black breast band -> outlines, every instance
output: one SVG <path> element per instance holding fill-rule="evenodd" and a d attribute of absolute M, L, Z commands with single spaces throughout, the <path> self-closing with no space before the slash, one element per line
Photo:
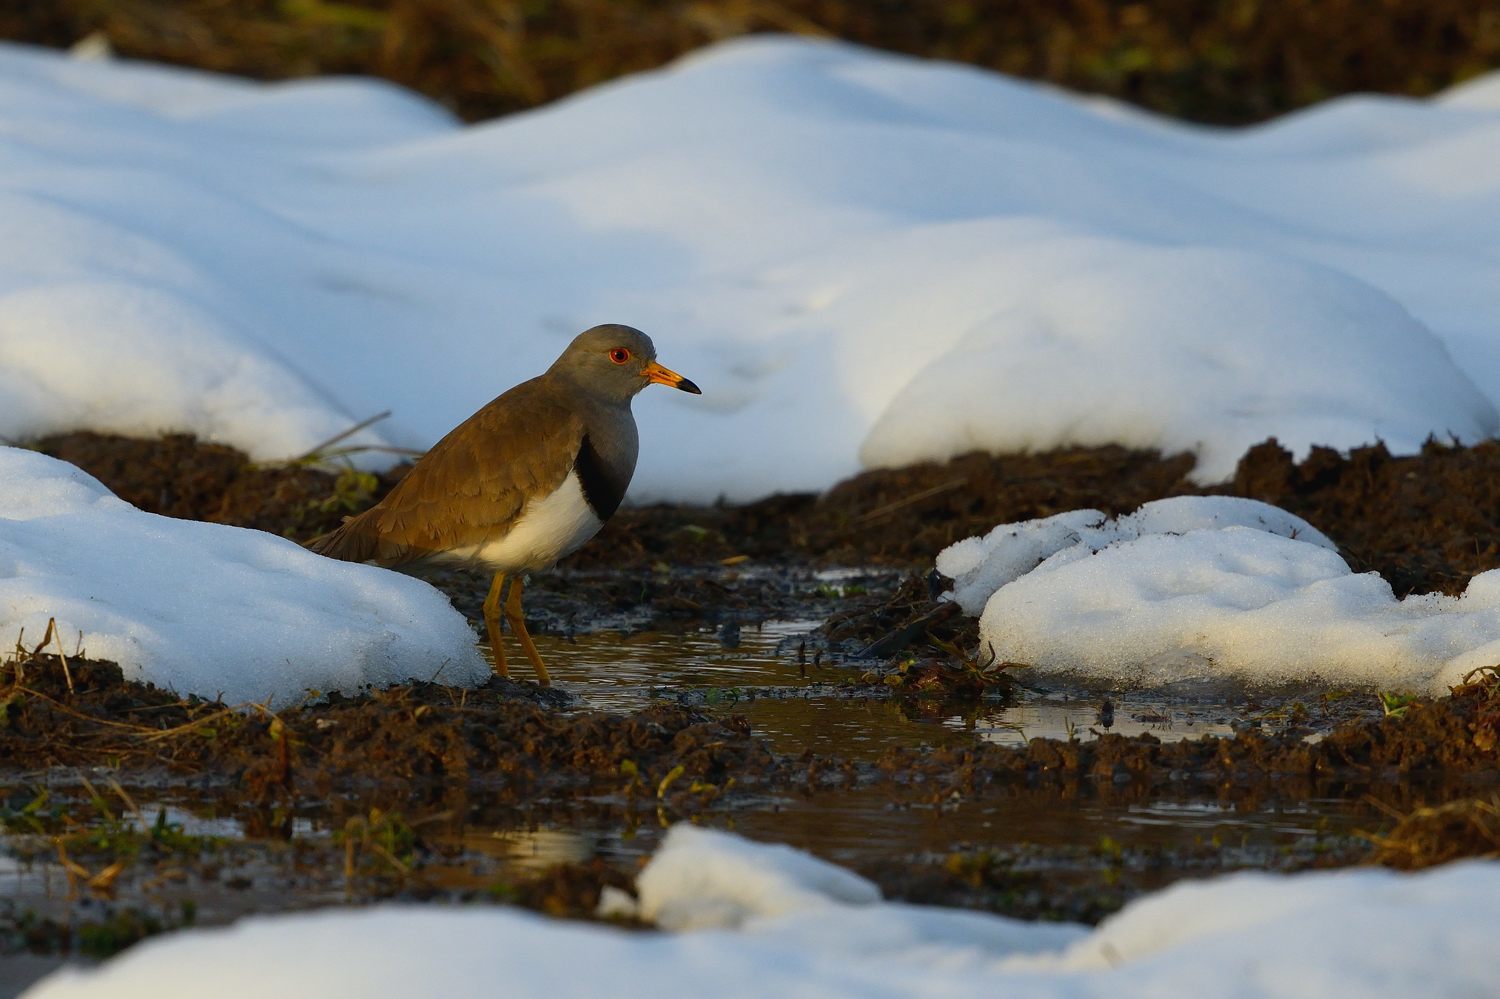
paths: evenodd
<path fill-rule="evenodd" d="M 612 475 L 605 462 L 593 446 L 589 436 L 584 434 L 573 468 L 579 479 L 583 494 L 588 504 L 600 521 L 605 521 L 616 511 L 622 501 L 625 489 L 616 476 Z"/>

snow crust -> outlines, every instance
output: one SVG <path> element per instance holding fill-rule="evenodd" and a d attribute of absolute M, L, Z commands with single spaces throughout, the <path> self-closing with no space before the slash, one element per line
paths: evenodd
<path fill-rule="evenodd" d="M 43 640 L 49 618 L 55 618 L 65 655 L 83 654 L 120 663 L 126 677 L 232 704 L 269 701 L 274 707 L 301 702 L 312 692 L 354 691 L 416 678 L 472 686 L 490 675 L 471 629 L 443 595 L 424 582 L 381 569 L 330 560 L 268 533 L 148 514 L 122 501 L 77 467 L 36 453 L 0 446 L 0 635 L 8 646 L 23 634 L 28 648 Z"/>
<path fill-rule="evenodd" d="M 788 849 L 749 843 L 730 834 L 675 827 L 641 876 L 642 902 L 719 915 L 693 932 L 648 934 L 553 920 L 508 909 L 392 906 L 248 919 L 226 929 L 194 930 L 146 941 L 94 972 L 59 971 L 29 990 L 28 999 L 199 995 L 206 980 L 226 999 L 273 994 L 366 997 L 424 994 L 537 996 L 927 996 L 1114 997 L 1200 995 L 1259 997 L 1323 995 L 1486 995 L 1500 969 L 1491 930 L 1500 918 L 1500 863 L 1472 861 L 1408 876 L 1369 868 L 1288 876 L 1251 873 L 1177 885 L 1133 904 L 1095 929 L 1069 924 L 1028 923 L 985 914 L 891 903 L 849 888 L 863 880 Z M 708 882 L 695 868 L 715 870 Z"/>
<path fill-rule="evenodd" d="M 1273 434 L 1294 450 L 1384 441 L 1405 452 L 1431 434 L 1474 440 L 1500 428 L 1500 262 L 1491 251 L 1500 221 L 1500 108 L 1490 76 L 1428 101 L 1347 97 L 1255 129 L 1195 128 L 974 69 L 881 54 L 838 43 L 763 37 L 718 45 L 664 69 L 592 89 L 542 110 L 467 128 L 416 96 L 377 81 L 323 80 L 277 85 L 0 45 L 0 436 L 13 439 L 79 427 L 136 434 L 182 429 L 243 447 L 257 460 L 293 456 L 382 409 L 395 415 L 352 442 L 425 447 L 501 390 L 543 369 L 578 330 L 608 320 L 651 332 L 666 363 L 705 387 L 701 399 L 654 389 L 637 400 L 643 445 L 634 498 L 700 500 L 825 487 L 858 469 L 955 454 L 1109 442 L 1198 452 L 1200 480 L 1223 479 L 1246 446 Z"/>
<path fill-rule="evenodd" d="M 1149 503 L 1130 515 L 1111 520 L 1096 510 L 1071 511 L 1048 518 L 998 526 L 985 536 L 965 539 L 939 553 L 937 568 L 955 580 L 953 598 L 964 612 L 980 618 L 981 644 L 1000 661 L 1024 663 L 1037 669 L 1134 684 L 1231 678 L 1256 683 L 1321 681 L 1443 693 L 1475 669 L 1500 663 L 1500 569 L 1476 575 L 1459 598 L 1427 593 L 1396 600 L 1388 583 L 1374 572 L 1354 574 L 1327 538 L 1303 520 L 1267 504 L 1228 497 L 1178 497 Z"/>
<path fill-rule="evenodd" d="M 881 900 L 878 888 L 867 880 L 791 846 L 762 844 L 689 825 L 676 825 L 670 830 L 663 847 L 637 879 L 641 916 L 668 930 L 686 930 L 710 927 L 738 927 L 751 919 L 840 905 L 869 905 Z"/>

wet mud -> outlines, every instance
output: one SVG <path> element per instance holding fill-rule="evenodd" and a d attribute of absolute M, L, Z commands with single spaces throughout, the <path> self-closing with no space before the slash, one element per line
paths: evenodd
<path fill-rule="evenodd" d="M 1076 448 L 1029 455 L 967 455 L 945 462 L 866 472 L 824 493 L 781 495 L 742 505 L 624 507 L 596 538 L 563 564 L 572 569 L 672 567 L 739 561 L 814 562 L 821 565 L 881 565 L 926 570 L 942 547 L 1000 524 L 1091 506 L 1116 515 L 1153 499 L 1186 494 L 1229 494 L 1264 500 L 1304 517 L 1333 539 L 1357 571 L 1375 570 L 1390 581 L 1398 596 L 1416 592 L 1458 592 L 1471 575 L 1500 565 L 1500 441 L 1461 447 L 1430 440 L 1419 455 L 1393 457 L 1382 444 L 1341 453 L 1317 447 L 1299 464 L 1273 438 L 1247 451 L 1230 483 L 1205 489 L 1190 482 L 1193 458 L 1116 447 Z M 404 465 L 383 476 L 331 471 L 306 464 L 256 465 L 231 448 L 176 434 L 147 441 L 83 432 L 43 438 L 28 445 L 83 467 L 123 498 L 150 512 L 256 528 L 301 540 L 314 536 L 374 503 L 400 479 Z"/>
<path fill-rule="evenodd" d="M 47 870 L 48 890 L 18 891 L 0 912 L 0 943 L 11 949 L 100 955 L 175 926 L 265 909 L 396 898 L 518 904 L 561 915 L 590 919 L 605 885 L 628 891 L 634 870 L 666 824 L 687 819 L 788 840 L 853 803 L 860 845 L 841 856 L 820 829 L 806 843 L 870 876 L 892 898 L 976 907 L 1023 917 L 1098 920 L 1138 894 L 1182 877 L 1250 866 L 1285 870 L 1373 861 L 1408 867 L 1496 849 L 1484 813 L 1462 803 L 1495 795 L 1493 746 L 1500 690 L 1488 677 L 1448 698 L 1407 703 L 1400 715 L 1342 721 L 1311 742 L 1300 725 L 1176 740 L 1093 732 L 1067 739 L 1037 737 L 1010 747 L 982 742 L 891 749 L 872 759 L 774 752 L 741 715 L 658 703 L 634 712 L 589 711 L 565 693 L 498 679 L 476 691 L 415 683 L 277 712 L 192 700 L 123 680 L 116 666 L 40 655 L 14 659 L 1 674 L 0 813 L 18 872 Z M 1174 804 L 1190 817 L 1207 811 L 1226 817 L 1213 834 L 1132 842 L 1122 826 Z M 585 850 L 548 857 L 547 835 L 566 841 L 578 831 L 637 843 L 609 857 Z M 1318 800 L 1361 805 L 1331 825 L 1315 813 L 1280 830 L 1264 819 Z M 544 863 L 530 867 L 493 851 L 495 839 L 539 837 Z M 1037 836 L 1048 822 L 1075 823 L 1093 812 L 1093 835 Z M 881 815 L 927 827 L 916 844 L 899 833 L 882 842 Z M 978 837 L 991 820 L 1018 825 L 1030 838 Z M 1414 849 L 1411 824 L 1422 820 L 1426 845 Z"/>
<path fill-rule="evenodd" d="M 586 549 L 528 588 L 527 618 L 560 678 L 556 690 L 499 678 L 474 691 L 421 682 L 279 710 L 202 701 L 126 681 L 115 666 L 15 648 L 0 667 L 0 876 L 14 886 L 0 905 L 0 952 L 104 955 L 166 928 L 270 910 L 392 898 L 511 904 L 590 919 L 605 885 L 624 890 L 668 823 L 687 819 L 804 846 L 872 877 L 888 896 L 1030 917 L 1098 920 L 1133 897 L 1182 877 L 1243 868 L 1290 870 L 1370 862 L 1406 868 L 1495 851 L 1500 682 L 1484 673 L 1446 698 L 1382 700 L 1373 692 L 1243 692 L 1207 705 L 1093 689 L 1039 694 L 1021 672 L 983 659 L 970 622 L 946 608 L 930 560 L 945 544 L 1009 521 L 1091 506 L 1116 514 L 1162 496 L 1192 493 L 1191 459 L 1102 447 L 1024 456 L 966 456 L 951 462 L 867 473 L 820 496 L 779 496 L 745 506 L 625 508 Z M 1336 540 L 1355 567 L 1379 569 L 1399 592 L 1459 591 L 1470 574 L 1494 567 L 1500 446 L 1427 447 L 1421 455 L 1396 459 L 1377 446 L 1342 456 L 1320 450 L 1298 465 L 1273 440 L 1249 451 L 1225 492 L 1265 499 L 1304 516 Z M 32 445 L 81 465 L 138 507 L 309 538 L 376 500 L 399 477 L 327 472 L 304 464 L 254 466 L 233 450 L 176 436 L 147 442 L 75 433 Z M 458 572 L 436 582 L 474 620 L 486 580 Z"/>

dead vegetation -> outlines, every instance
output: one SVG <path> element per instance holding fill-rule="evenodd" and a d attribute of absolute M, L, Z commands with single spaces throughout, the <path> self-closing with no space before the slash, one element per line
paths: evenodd
<path fill-rule="evenodd" d="M 304 462 L 257 464 L 236 448 L 199 440 L 188 434 L 169 434 L 158 438 L 140 439 L 83 431 L 38 438 L 27 446 L 83 468 L 132 505 L 168 516 L 254 528 L 293 538 L 312 537 L 337 525 L 345 515 L 365 509 L 393 486 L 400 472 L 377 476 L 347 468 L 332 471 Z"/>
<path fill-rule="evenodd" d="M 978 645 L 976 623 L 936 600 L 944 583 L 929 576 L 933 559 L 944 546 L 1001 524 L 1088 507 L 1116 515 L 1165 496 L 1218 493 L 1262 499 L 1301 515 L 1335 540 L 1355 571 L 1378 570 L 1398 596 L 1421 592 L 1459 593 L 1472 575 L 1500 566 L 1500 443 L 1459 447 L 1430 442 L 1419 455 L 1394 457 L 1380 444 L 1343 454 L 1318 447 L 1300 464 L 1273 439 L 1249 449 L 1229 484 L 1205 490 L 1189 481 L 1193 459 L 1114 447 L 1076 448 L 1032 455 L 967 455 L 944 462 L 862 473 L 821 495 L 780 495 L 744 505 L 624 507 L 596 539 L 562 564 L 564 572 L 539 579 L 534 601 L 540 632 L 567 630 L 580 613 L 630 615 L 645 607 L 654 621 L 753 621 L 771 617 L 828 616 L 822 635 L 838 652 L 881 660 L 895 673 L 889 682 L 906 690 L 949 688 L 975 694 L 1007 686 L 1009 679 Z M 252 527 L 304 540 L 375 502 L 403 473 L 400 467 L 381 477 L 323 470 L 301 463 L 256 466 L 238 451 L 178 434 L 149 441 L 77 432 L 36 441 L 32 446 L 80 465 L 125 499 L 151 512 Z M 746 573 L 726 584 L 725 566 L 751 569 L 757 564 L 883 565 L 915 570 L 893 596 L 883 590 L 811 605 L 808 592 L 790 590 L 773 578 Z"/>
<path fill-rule="evenodd" d="M 123 55 L 271 79 L 349 73 L 381 76 L 427 94 L 473 120 L 534 106 L 629 72 L 652 68 L 710 42 L 766 31 L 841 38 L 897 52 L 954 60 L 1117 97 L 1174 116 L 1217 123 L 1252 122 L 1343 93 L 1363 91 L 1424 95 L 1500 64 L 1500 30 L 1490 9 L 1460 0 L 1382 0 L 1377 17 L 1357 0 L 1223 0 L 1117 4 L 1094 0 L 1027 2 L 792 0 L 286 0 L 58 0 L 0 0 L 0 37 L 62 47 L 98 33 Z"/>
<path fill-rule="evenodd" d="M 398 811 L 418 787 L 446 791 L 481 788 L 496 802 L 518 804 L 544 796 L 590 795 L 603 790 L 689 814 L 733 790 L 820 786 L 809 774 L 837 775 L 834 785 L 884 780 L 942 798 L 980 795 L 997 786 L 1037 789 L 1093 781 L 1154 787 L 1187 781 L 1255 783 L 1289 776 L 1305 780 L 1488 776 L 1496 763 L 1493 733 L 1500 683 L 1488 672 L 1442 699 L 1413 698 L 1398 712 L 1347 720 L 1311 742 L 1290 722 L 1285 736 L 1248 728 L 1232 738 L 1205 737 L 1171 742 L 1103 733 L 1089 740 L 1035 738 L 1020 747 L 981 743 L 959 748 L 890 750 L 869 766 L 808 754 L 796 761 L 777 759 L 737 716 L 718 717 L 664 704 L 626 715 L 564 708 L 567 695 L 497 678 L 475 691 L 417 682 L 352 697 L 337 695 L 283 711 L 185 698 L 123 678 L 115 664 L 74 659 L 65 674 L 62 657 L 33 651 L 0 666 L 0 755 L 10 768 L 87 767 L 107 761 L 117 774 L 190 773 L 199 781 L 233 787 L 245 807 L 293 807 L 300 801 L 323 801 L 357 785 L 369 807 Z"/>
<path fill-rule="evenodd" d="M 1114 447 L 1076 448 L 1031 455 L 966 455 L 950 461 L 862 473 L 821 495 L 780 495 L 744 505 L 623 507 L 595 541 L 563 563 L 567 569 L 612 569 L 796 560 L 841 565 L 887 565 L 927 572 L 937 552 L 953 542 L 1005 523 L 1088 507 L 1121 514 L 1155 498 L 1216 492 L 1262 499 L 1304 517 L 1335 540 L 1356 571 L 1380 571 L 1400 597 L 1413 592 L 1457 593 L 1476 574 L 1500 564 L 1500 442 L 1461 447 L 1431 442 L 1417 455 L 1394 457 L 1380 444 L 1343 454 L 1319 447 L 1299 464 L 1273 438 L 1247 451 L 1230 483 L 1205 490 L 1188 481 L 1193 459 Z M 403 474 L 400 467 L 381 477 L 323 470 L 303 464 L 254 465 L 239 451 L 179 434 L 148 441 L 85 432 L 32 441 L 31 447 L 79 465 L 129 502 L 151 512 L 256 528 L 303 540 L 374 503 Z M 885 612 L 864 637 L 870 642 L 901 623 Z"/>
<path fill-rule="evenodd" d="M 1396 817 L 1396 825 L 1388 832 L 1370 837 L 1376 847 L 1372 859 L 1375 863 L 1404 870 L 1416 870 L 1460 859 L 1500 857 L 1500 795 L 1466 798 L 1416 810 Z"/>
<path fill-rule="evenodd" d="M 47 915 L 0 906 L 0 946 L 106 955 L 147 935 L 194 922 L 201 893 L 260 880 L 295 885 L 289 898 L 315 898 L 339 884 L 349 900 L 401 897 L 518 904 L 561 915 L 591 918 L 603 887 L 629 888 L 632 871 L 596 860 L 564 863 L 518 878 L 478 859 L 464 837 L 482 801 L 481 828 L 518 821 L 522 831 L 549 811 L 625 829 L 714 815 L 722 822 L 755 801 L 880 787 L 891 802 L 943 811 L 970 801 L 1031 801 L 1048 810 L 1186 796 L 1253 810 L 1272 802 L 1378 793 L 1383 809 L 1406 816 L 1370 850 L 1345 838 L 1313 843 L 1276 856 L 1285 870 L 1362 860 L 1409 867 L 1494 852 L 1498 798 L 1474 796 L 1495 774 L 1493 730 L 1500 690 L 1493 673 L 1480 673 L 1448 699 L 1411 699 L 1400 712 L 1349 720 L 1309 744 L 1299 728 L 1164 743 L 1149 735 L 1034 740 L 1015 748 L 980 742 L 965 748 L 890 751 L 868 764 L 805 753 L 794 760 L 773 755 L 743 721 L 663 705 L 625 716 L 570 709 L 559 695 L 527 684 L 494 682 L 476 691 L 419 683 L 275 711 L 185 698 L 125 680 L 113 664 L 63 657 L 23 646 L 0 667 L 0 756 L 10 774 L 37 774 L 0 800 L 9 851 L 61 867 L 70 897 L 110 899 L 111 907 Z M 1011 851 L 957 853 L 937 865 L 907 858 L 867 871 L 894 898 L 971 905 L 1022 916 L 1097 920 L 1160 879 L 1164 862 L 1175 872 L 1228 870 L 1245 860 L 1213 843 L 1156 853 L 1106 844 L 1061 864 L 1064 873 L 1040 883 L 1031 862 Z M 244 830 L 231 839 L 190 831 L 163 810 L 142 810 L 131 786 L 184 788 Z M 320 837 L 293 833 L 293 817 L 314 815 L 333 834 Z M 143 885 L 181 884 L 179 894 L 144 893 Z M 103 765 L 104 781 L 87 776 Z"/>
<path fill-rule="evenodd" d="M 611 791 L 683 802 L 710 801 L 731 777 L 742 783 L 776 772 L 776 762 L 743 724 L 664 705 L 629 715 L 557 710 L 567 696 L 498 677 L 476 691 L 418 682 L 354 697 L 336 695 L 296 708 L 273 711 L 263 705 L 232 706 L 174 694 L 125 679 L 114 663 L 72 659 L 70 691 L 60 657 L 36 652 L 0 665 L 0 754 L 9 768 L 87 767 L 106 762 L 119 773 L 178 773 L 236 788 L 247 806 L 291 806 L 303 799 L 322 800 L 346 786 L 359 785 L 376 807 L 394 808 L 408 796 L 415 781 L 437 786 L 482 784 L 502 801 L 521 801 L 549 791 Z"/>
<path fill-rule="evenodd" d="M 520 904 L 570 916 L 590 916 L 604 885 L 627 888 L 633 871 L 593 860 L 522 876 L 498 870 L 464 839 L 470 827 L 525 830 L 548 822 L 630 830 L 700 817 L 723 823 L 766 802 L 876 788 L 892 809 L 929 809 L 935 818 L 966 803 L 1005 801 L 1048 812 L 1176 798 L 1249 810 L 1317 799 L 1372 800 L 1396 819 L 1364 840 L 1333 837 L 1255 861 L 1290 868 L 1371 861 L 1406 867 L 1495 853 L 1495 755 L 1500 745 L 1500 681 L 1495 670 L 1478 671 L 1449 698 L 1363 697 L 1364 711 L 1300 702 L 1253 706 L 1237 736 L 1173 741 L 1113 735 L 886 751 L 867 763 L 814 754 L 777 757 L 740 717 L 664 704 L 628 715 L 577 710 L 564 694 L 497 680 L 476 691 L 419 683 L 280 709 L 186 698 L 124 679 L 118 666 L 75 657 L 76 643 L 55 631 L 23 640 L 0 663 L 0 753 L 9 787 L 0 797 L 8 850 L 61 870 L 69 895 L 108 901 L 111 909 L 41 913 L 0 905 L 0 950 L 16 946 L 108 953 L 146 935 L 195 921 L 197 900 L 256 881 L 286 883 L 292 899 L 340 889 L 350 901 L 395 897 Z M 1108 448 L 1025 456 L 968 456 L 948 463 L 864 474 L 822 496 L 777 497 L 754 505 L 628 509 L 561 579 L 559 594 L 597 609 L 648 605 L 657 619 L 734 620 L 758 606 L 813 608 L 828 621 L 812 655 L 864 653 L 842 681 L 850 693 L 879 688 L 920 716 L 1003 696 L 1015 671 L 978 650 L 974 624 L 937 600 L 944 583 L 926 571 L 937 547 L 1000 522 L 1090 506 L 1119 513 L 1152 498 L 1192 491 L 1188 460 Z M 1429 447 L 1421 455 L 1396 459 L 1377 446 L 1343 457 L 1320 451 L 1298 465 L 1272 441 L 1249 452 L 1227 491 L 1271 500 L 1307 517 L 1341 543 L 1359 567 L 1378 566 L 1407 588 L 1444 588 L 1495 563 L 1497 446 Z M 393 478 L 358 485 L 304 466 L 255 467 L 234 451 L 178 437 L 153 442 L 72 434 L 41 446 L 74 459 L 145 508 L 298 534 L 375 497 Z M 1232 868 L 1245 857 L 1215 843 L 1157 851 L 1106 845 L 1055 861 L 1043 885 L 1025 851 L 961 850 L 942 861 L 896 860 L 867 871 L 891 897 L 977 906 L 1017 915 L 1096 919 L 1165 878 Z M 752 566 L 814 563 L 829 556 L 912 567 L 896 591 L 832 586 L 826 599 Z M 227 842 L 192 831 L 162 809 L 138 807 L 142 787 L 176 788 L 241 831 Z M 180 877 L 180 894 L 143 891 Z M 314 817 L 322 835 L 294 831 Z"/>

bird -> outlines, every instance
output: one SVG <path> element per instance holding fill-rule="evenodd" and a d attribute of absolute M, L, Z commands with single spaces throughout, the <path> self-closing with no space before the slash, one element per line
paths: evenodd
<path fill-rule="evenodd" d="M 494 573 L 482 612 L 498 675 L 510 676 L 498 626 L 502 613 L 543 686 L 551 684 L 547 670 L 525 626 L 521 603 L 526 573 L 548 569 L 590 540 L 618 508 L 634 473 L 640 444 L 630 402 L 649 384 L 663 384 L 691 394 L 702 394 L 697 384 L 658 363 L 652 340 L 642 331 L 622 324 L 603 324 L 580 332 L 544 373 L 509 388 L 447 434 L 412 467 L 379 503 L 305 544 L 310 550 L 328 557 L 417 573 L 436 567 L 476 567 Z M 508 576 L 512 582 L 502 607 L 501 595 Z"/>

